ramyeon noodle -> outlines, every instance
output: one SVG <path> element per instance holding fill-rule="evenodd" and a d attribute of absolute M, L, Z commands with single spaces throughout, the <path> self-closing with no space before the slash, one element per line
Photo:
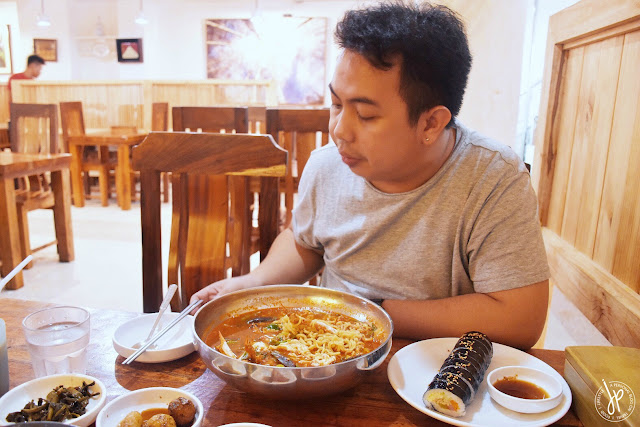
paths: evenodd
<path fill-rule="evenodd" d="M 363 322 L 343 320 L 344 316 L 329 314 L 326 319 L 320 320 L 314 319 L 310 320 L 304 316 L 309 316 L 310 312 L 305 311 L 301 313 L 294 312 L 290 315 L 285 315 L 277 321 L 282 329 L 282 337 L 289 340 L 272 347 L 274 350 L 286 352 L 291 359 L 299 366 L 323 366 L 342 360 L 353 358 L 365 353 L 365 343 L 373 341 L 372 325 Z"/>
<path fill-rule="evenodd" d="M 373 323 L 359 321 L 345 314 L 309 309 L 277 307 L 256 311 L 229 318 L 210 332 L 207 342 L 228 356 L 255 363 L 274 366 L 296 366 L 301 367 L 324 366 L 360 356 L 369 353 L 379 346 L 384 338 L 384 331 Z"/>

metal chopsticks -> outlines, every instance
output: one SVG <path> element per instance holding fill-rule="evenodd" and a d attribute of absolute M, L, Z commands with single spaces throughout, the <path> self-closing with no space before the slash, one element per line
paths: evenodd
<path fill-rule="evenodd" d="M 130 364 L 160 338 L 174 326 L 190 313 L 194 309 L 204 302 L 201 300 L 196 300 L 184 309 L 176 319 L 175 319 L 159 332 L 151 338 L 148 342 L 127 358 L 122 362 L 123 365 Z"/>

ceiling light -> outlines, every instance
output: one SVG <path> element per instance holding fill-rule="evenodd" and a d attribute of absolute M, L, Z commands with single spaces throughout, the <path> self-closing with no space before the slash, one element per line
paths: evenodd
<path fill-rule="evenodd" d="M 146 18 L 143 11 L 143 0 L 140 0 L 140 7 L 135 19 L 135 23 L 142 25 L 146 25 L 149 21 Z"/>
<path fill-rule="evenodd" d="M 43 27 L 47 27 L 51 25 L 51 22 L 48 16 L 45 14 L 44 9 L 44 0 L 41 0 L 41 12 L 37 17 L 37 25 Z"/>

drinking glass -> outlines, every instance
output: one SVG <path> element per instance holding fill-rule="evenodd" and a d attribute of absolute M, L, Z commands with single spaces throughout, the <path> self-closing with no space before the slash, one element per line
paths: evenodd
<path fill-rule="evenodd" d="M 29 315 L 22 321 L 34 372 L 36 377 L 62 373 L 85 373 L 87 365 L 87 354 L 86 349 L 90 340 L 90 315 L 88 311 L 80 307 L 66 306 L 58 306 L 39 310 Z"/>

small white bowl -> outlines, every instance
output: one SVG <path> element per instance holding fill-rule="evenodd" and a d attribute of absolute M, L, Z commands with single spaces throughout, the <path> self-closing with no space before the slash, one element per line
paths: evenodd
<path fill-rule="evenodd" d="M 141 389 L 125 394 L 109 402 L 99 414 L 96 420 L 96 427 L 116 427 L 121 420 L 129 413 L 133 411 L 141 412 L 147 409 L 165 407 L 173 400 L 179 397 L 184 397 L 192 401 L 196 408 L 196 417 L 191 427 L 202 427 L 204 416 L 204 409 L 200 400 L 193 394 L 180 389 L 165 387 L 149 388 Z"/>
<path fill-rule="evenodd" d="M 150 363 L 161 363 L 181 358 L 195 351 L 192 329 L 194 316 L 187 316 L 137 358 L 135 362 Z M 151 313 L 134 318 L 121 325 L 115 332 L 112 340 L 115 350 L 123 357 L 128 357 L 136 351 L 134 345 L 146 339 L 158 313 Z M 164 313 L 156 332 L 161 331 L 163 327 L 167 325 L 177 317 L 180 313 Z"/>
<path fill-rule="evenodd" d="M 8 414 L 23 409 L 26 404 L 32 400 L 36 400 L 41 397 L 46 398 L 47 394 L 60 385 L 67 387 L 73 387 L 82 386 L 83 381 L 87 383 L 95 382 L 95 385 L 90 388 L 91 392 L 99 392 L 100 394 L 90 399 L 86 409 L 86 413 L 80 417 L 64 421 L 65 424 L 72 424 L 81 427 L 86 427 L 93 423 L 99 412 L 105 404 L 107 395 L 107 391 L 105 385 L 98 379 L 87 375 L 73 374 L 59 374 L 42 377 L 29 381 L 14 388 L 5 394 L 0 400 L 0 423 L 4 423 Z"/>
<path fill-rule="evenodd" d="M 488 374 L 487 379 L 489 394 L 494 401 L 506 408 L 521 413 L 539 413 L 547 411 L 557 406 L 560 402 L 562 398 L 562 385 L 556 378 L 545 372 L 533 368 L 521 366 L 506 366 L 493 370 Z M 495 388 L 493 384 L 502 378 L 515 376 L 518 379 L 532 383 L 546 391 L 549 397 L 542 399 L 525 399 L 512 396 L 502 392 Z"/>

